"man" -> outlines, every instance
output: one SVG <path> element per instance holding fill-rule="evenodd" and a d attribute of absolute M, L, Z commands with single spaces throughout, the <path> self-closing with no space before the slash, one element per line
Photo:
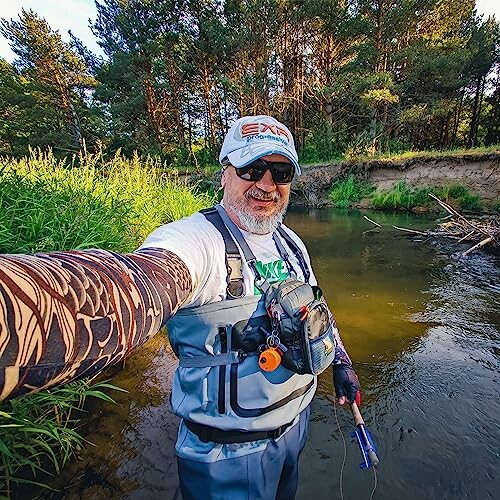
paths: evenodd
<path fill-rule="evenodd" d="M 281 282 L 299 287 L 306 281 L 318 292 L 307 251 L 297 235 L 281 224 L 289 199 L 291 180 L 301 172 L 292 136 L 287 127 L 269 116 L 247 116 L 236 121 L 228 131 L 221 150 L 223 205 L 167 225 L 154 231 L 135 254 L 122 255 L 96 250 L 35 255 L 0 257 L 0 400 L 93 374 L 124 357 L 167 322 L 171 344 L 181 361 L 173 381 L 172 404 L 174 412 L 182 418 L 176 447 L 183 499 L 293 499 L 296 490 L 298 457 L 306 442 L 310 403 L 316 388 L 315 370 L 305 370 L 292 345 L 283 345 L 275 332 L 281 316 L 272 316 L 272 329 L 268 314 L 285 304 L 267 297 Z M 354 400 L 359 393 L 359 384 L 332 318 L 325 331 L 333 337 L 334 382 L 340 404 Z M 289 321 L 306 321 L 310 309 L 303 304 L 299 317 Z M 271 353 L 277 363 L 271 370 L 265 363 Z M 316 303 L 325 308 L 324 300 L 318 295 Z"/>

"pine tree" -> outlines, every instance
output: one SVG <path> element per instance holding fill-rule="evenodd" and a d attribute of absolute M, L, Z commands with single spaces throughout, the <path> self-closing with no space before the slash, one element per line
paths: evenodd
<path fill-rule="evenodd" d="M 18 20 L 7 21 L 3 18 L 0 22 L 0 33 L 9 40 L 12 51 L 17 55 L 14 65 L 21 75 L 34 87 L 32 96 L 36 98 L 39 105 L 46 108 L 51 108 L 57 117 L 56 129 L 49 130 L 54 134 L 58 132 L 70 139 L 67 144 L 62 144 L 62 147 L 71 151 L 81 149 L 84 145 L 84 141 L 78 108 L 85 105 L 84 101 L 85 91 L 94 87 L 96 82 L 90 74 L 84 61 L 76 52 L 71 45 L 63 41 L 59 33 L 51 29 L 47 22 L 32 11 L 22 10 Z"/>

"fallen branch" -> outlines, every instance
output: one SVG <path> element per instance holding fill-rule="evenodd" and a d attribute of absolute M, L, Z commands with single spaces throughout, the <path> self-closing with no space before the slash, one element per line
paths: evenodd
<path fill-rule="evenodd" d="M 378 223 L 372 220 L 365 215 L 363 217 L 367 220 L 373 224 L 378 227 L 380 227 L 382 226 Z"/>
<path fill-rule="evenodd" d="M 469 221 L 449 205 L 438 198 L 438 197 L 431 193 L 429 193 L 429 196 L 438 202 L 443 208 L 463 222 L 471 227 L 489 237 L 490 235 L 480 227 L 477 226 Z"/>
<path fill-rule="evenodd" d="M 395 226 L 393 228 L 403 231 L 424 236 L 444 237 L 457 240 L 457 244 L 466 241 L 474 242 L 474 245 L 460 255 L 466 256 L 472 252 L 488 244 L 497 245 L 500 235 L 500 223 L 497 216 L 489 219 L 471 221 L 466 218 L 449 205 L 441 200 L 433 194 L 429 194 L 438 204 L 450 214 L 446 217 L 438 220 L 444 221 L 438 224 L 437 230 L 432 231 L 428 230 L 424 232 Z"/>
<path fill-rule="evenodd" d="M 458 242 L 459 243 L 470 238 L 473 234 L 474 236 L 475 230 L 472 231 L 460 239 Z"/>
<path fill-rule="evenodd" d="M 425 236 L 430 236 L 431 234 L 427 232 L 425 232 L 409 229 L 400 227 L 393 225 L 392 227 L 398 230 L 404 231 Z"/>
<path fill-rule="evenodd" d="M 466 251 L 462 253 L 462 257 L 466 256 L 467 255 L 478 248 L 480 248 L 492 241 L 493 241 L 493 237 L 488 237 L 483 240 L 472 247 L 470 248 Z"/>

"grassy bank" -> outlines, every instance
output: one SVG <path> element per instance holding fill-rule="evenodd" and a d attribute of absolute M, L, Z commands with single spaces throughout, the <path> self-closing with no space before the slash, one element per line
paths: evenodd
<path fill-rule="evenodd" d="M 480 212 L 484 207 L 479 196 L 471 192 L 465 187 L 459 184 L 455 184 L 436 187 L 412 188 L 402 181 L 395 184 L 391 190 L 385 191 L 378 191 L 368 183 L 357 179 L 353 175 L 334 183 L 328 195 L 329 199 L 336 208 L 347 208 L 363 200 L 367 200 L 369 208 L 384 210 L 437 210 L 438 208 L 428 193 L 433 193 L 445 202 L 450 203 L 462 211 Z M 492 208 L 497 210 L 500 208 L 500 204 L 498 203 Z"/>
<path fill-rule="evenodd" d="M 306 156 L 304 157 L 304 161 L 301 161 L 301 166 L 305 168 L 310 166 L 325 165 L 333 163 L 339 164 L 345 162 L 351 163 L 366 164 L 375 161 L 381 161 L 389 163 L 399 163 L 408 161 L 422 159 L 422 160 L 429 159 L 466 158 L 480 156 L 492 153 L 498 153 L 500 150 L 500 144 L 465 149 L 461 148 L 442 150 L 411 150 L 402 152 L 400 151 L 378 151 L 372 154 L 366 154 L 348 153 L 342 156 L 334 157 L 328 160 L 315 161 Z"/>
<path fill-rule="evenodd" d="M 444 150 L 431 150 L 409 151 L 390 153 L 392 152 L 379 152 L 369 157 L 365 156 L 361 157 L 354 157 L 348 158 L 358 161 L 369 161 L 372 159 L 386 159 L 396 162 L 414 159 L 422 159 L 429 158 L 436 159 L 452 157 L 457 158 L 466 158 L 472 156 L 474 157 L 480 155 L 498 152 L 500 149 L 500 144 L 492 145 L 465 149 L 461 148 Z"/>
<path fill-rule="evenodd" d="M 156 160 L 125 159 L 119 155 L 104 164 L 96 157 L 90 156 L 78 159 L 71 165 L 66 161 L 58 161 L 49 153 L 38 153 L 20 160 L 0 159 L 0 253 L 18 253 L 93 248 L 99 248 L 123 252 L 131 251 L 139 245 L 148 233 L 160 225 L 182 217 L 211 204 L 211 198 L 182 182 L 173 174 L 166 174 Z M 22 397 L 0 405 L 0 496 L 10 498 L 12 490 L 21 484 L 35 482 L 46 474 L 56 473 L 83 443 L 83 439 L 76 430 L 78 425 L 77 412 L 82 408 L 87 397 L 110 399 L 102 390 L 111 388 L 109 384 L 93 385 L 86 380 L 66 385 L 62 388 Z"/>

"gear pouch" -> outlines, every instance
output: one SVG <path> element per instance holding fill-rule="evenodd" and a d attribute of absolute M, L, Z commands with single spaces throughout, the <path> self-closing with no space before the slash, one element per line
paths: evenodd
<path fill-rule="evenodd" d="M 282 365 L 298 374 L 310 374 L 317 375 L 323 371 L 332 363 L 335 352 L 335 340 L 336 326 L 320 288 L 294 279 L 289 278 L 282 282 L 271 284 L 266 293 L 266 307 L 271 318 L 272 327 L 287 350 L 282 354 Z"/>

